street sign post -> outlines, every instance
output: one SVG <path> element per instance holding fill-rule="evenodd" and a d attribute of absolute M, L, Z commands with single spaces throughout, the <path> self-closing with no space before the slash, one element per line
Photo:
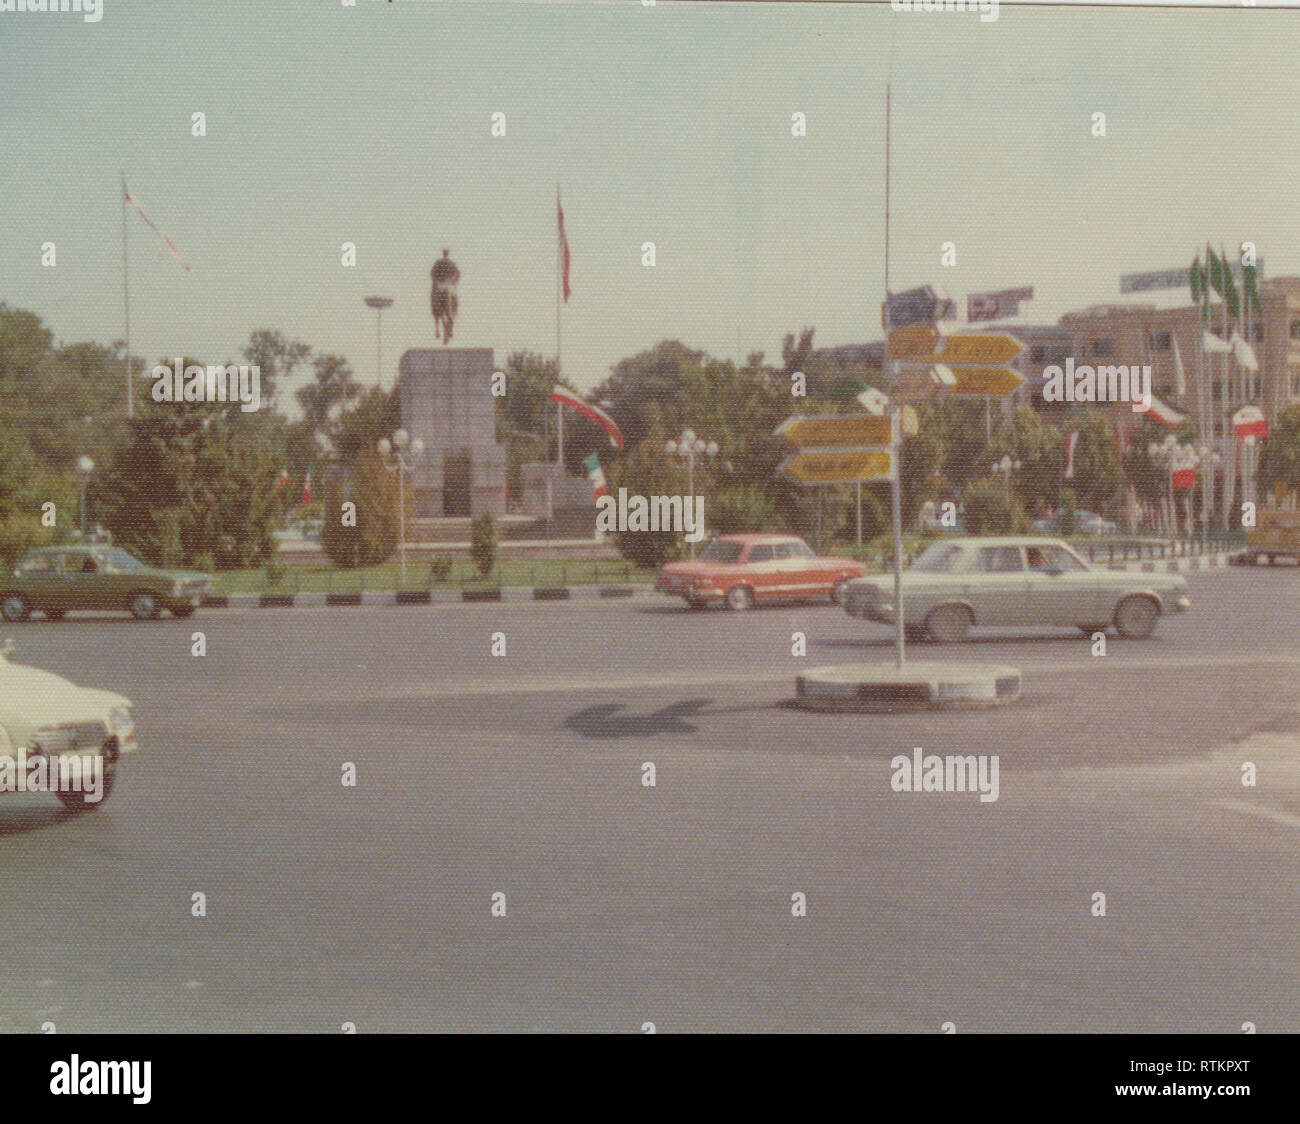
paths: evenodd
<path fill-rule="evenodd" d="M 1023 375 L 1011 368 L 1001 367 L 951 367 L 957 383 L 948 391 L 951 396 L 983 396 L 1002 397 L 1015 391 L 1024 381 Z"/>
<path fill-rule="evenodd" d="M 821 448 L 800 450 L 783 461 L 777 470 L 804 484 L 828 484 L 893 480 L 895 473 L 895 459 L 892 448 Z"/>

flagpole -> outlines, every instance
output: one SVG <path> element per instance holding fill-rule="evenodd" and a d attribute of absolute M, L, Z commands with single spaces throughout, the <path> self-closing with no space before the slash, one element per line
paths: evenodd
<path fill-rule="evenodd" d="M 126 381 L 128 405 L 128 418 L 133 418 L 133 389 L 130 358 L 130 329 L 127 238 L 127 212 L 126 207 L 127 191 L 123 170 L 121 176 L 121 198 L 123 254 L 124 315 L 125 328 L 124 335 Z"/>
<path fill-rule="evenodd" d="M 561 315 L 563 280 L 563 256 L 562 233 L 557 227 L 556 260 L 556 382 L 560 382 L 561 368 Z M 562 404 L 557 402 L 557 465 L 563 473 L 563 419 Z M 560 209 L 560 188 L 557 180 L 556 186 L 557 200 L 557 220 Z"/>

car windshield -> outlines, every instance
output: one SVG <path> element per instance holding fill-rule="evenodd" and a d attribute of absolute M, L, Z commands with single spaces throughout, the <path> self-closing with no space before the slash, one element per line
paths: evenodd
<path fill-rule="evenodd" d="M 737 562 L 742 551 L 742 545 L 738 543 L 714 540 L 699 554 L 699 559 L 703 561 L 727 564 L 733 564 Z"/>
<path fill-rule="evenodd" d="M 144 564 L 119 548 L 110 548 L 95 552 L 95 558 L 103 564 L 118 570 L 137 570 L 146 568 Z"/>
<path fill-rule="evenodd" d="M 936 573 L 954 573 L 964 568 L 966 553 L 961 546 L 953 543 L 934 543 L 911 563 L 910 569 L 921 572 Z"/>

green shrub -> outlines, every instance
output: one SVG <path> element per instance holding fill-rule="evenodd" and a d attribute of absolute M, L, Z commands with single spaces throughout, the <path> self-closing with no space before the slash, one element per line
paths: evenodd
<path fill-rule="evenodd" d="M 497 555 L 497 531 L 495 519 L 490 512 L 484 512 L 473 520 L 471 530 L 470 556 L 480 575 L 486 577 L 495 566 Z"/>
<path fill-rule="evenodd" d="M 447 580 L 452 570 L 453 564 L 452 557 L 445 555 L 437 555 L 429 562 L 429 583 L 443 582 Z"/>

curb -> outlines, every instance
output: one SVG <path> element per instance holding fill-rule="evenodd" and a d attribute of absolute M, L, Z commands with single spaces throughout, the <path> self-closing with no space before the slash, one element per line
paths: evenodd
<path fill-rule="evenodd" d="M 656 596 L 653 587 L 588 585 L 571 587 L 498 587 L 483 589 L 409 589 L 338 592 L 242 593 L 204 596 L 200 607 L 206 609 L 316 607 L 398 606 L 442 604 L 469 602 L 592 600 Z"/>
<path fill-rule="evenodd" d="M 947 664 L 934 661 L 917 661 L 898 668 L 891 663 L 837 665 L 811 669 L 796 678 L 796 695 L 792 705 L 803 709 L 824 711 L 887 713 L 921 710 L 957 710 L 980 709 L 1009 704 L 1020 698 L 1022 677 L 1019 669 L 1008 665 Z"/>

